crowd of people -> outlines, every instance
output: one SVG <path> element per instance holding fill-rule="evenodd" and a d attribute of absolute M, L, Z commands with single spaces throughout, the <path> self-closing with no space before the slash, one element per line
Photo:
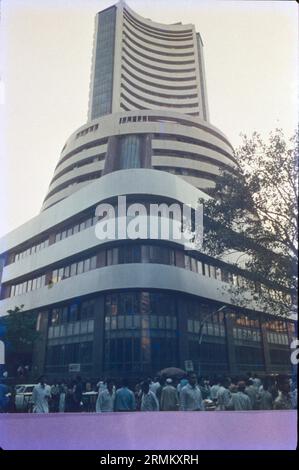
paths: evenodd
<path fill-rule="evenodd" d="M 125 378 L 119 384 L 114 380 L 106 379 L 93 382 L 88 380 L 84 382 L 79 375 L 72 382 L 56 381 L 51 385 L 46 384 L 45 377 L 40 377 L 38 384 L 34 386 L 28 410 L 35 413 L 64 412 L 98 412 L 169 411 L 195 411 L 216 410 L 223 411 L 278 410 L 297 409 L 297 385 L 287 376 L 283 375 L 260 378 L 256 375 L 249 374 L 245 377 L 230 378 L 226 377 L 203 378 L 199 380 L 195 373 L 191 373 L 180 380 L 169 377 L 148 378 L 132 385 Z M 14 411 L 10 401 L 4 384 L 0 385 L 0 411 L 5 412 Z"/>

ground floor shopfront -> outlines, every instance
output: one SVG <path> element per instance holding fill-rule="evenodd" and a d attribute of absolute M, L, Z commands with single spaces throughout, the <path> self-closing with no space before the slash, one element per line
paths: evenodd
<path fill-rule="evenodd" d="M 228 307 L 219 311 L 222 305 L 202 298 L 161 290 L 128 290 L 103 293 L 91 297 L 77 298 L 38 312 L 37 325 L 40 335 L 34 352 L 32 373 L 36 376 L 43 373 L 52 378 L 69 377 L 78 372 L 83 376 L 97 378 L 107 376 L 118 378 L 125 376 L 136 379 L 155 374 L 162 369 L 168 367 L 179 367 L 184 369 L 187 361 L 196 372 L 208 377 L 217 374 L 238 375 L 249 371 L 266 374 L 291 372 L 290 353 L 290 344 L 295 334 L 295 322 L 271 318 L 256 312 L 238 311 Z M 199 338 L 202 323 L 203 325 L 203 340 L 199 345 Z"/>

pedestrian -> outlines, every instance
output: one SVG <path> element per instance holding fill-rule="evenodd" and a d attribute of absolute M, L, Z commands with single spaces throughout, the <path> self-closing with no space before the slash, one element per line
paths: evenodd
<path fill-rule="evenodd" d="M 157 396 L 157 393 L 160 388 L 161 388 L 161 383 L 160 385 L 159 377 L 155 377 L 153 381 L 151 381 L 149 387 L 152 392 Z"/>
<path fill-rule="evenodd" d="M 50 386 L 46 384 L 44 376 L 40 376 L 38 383 L 33 389 L 32 393 L 33 409 L 33 413 L 49 413 L 49 400 L 51 397 L 51 388 Z"/>
<path fill-rule="evenodd" d="M 108 380 L 107 382 L 107 386 L 105 387 L 99 388 L 98 399 L 97 397 L 96 406 L 96 411 L 97 413 L 106 412 L 113 412 L 114 410 L 115 394 L 114 388 L 114 384 L 112 380 Z"/>
<path fill-rule="evenodd" d="M 143 411 L 159 411 L 159 403 L 155 393 L 151 390 L 150 391 L 150 386 L 148 381 L 146 381 L 142 383 L 142 390 L 141 405 L 140 410 Z"/>
<path fill-rule="evenodd" d="M 51 400 L 50 407 L 52 412 L 58 412 L 59 410 L 60 389 L 60 388 L 59 384 L 57 380 L 54 380 L 54 382 L 52 386 L 51 387 Z"/>
<path fill-rule="evenodd" d="M 293 409 L 292 398 L 290 392 L 290 385 L 288 377 L 284 375 L 280 375 L 277 379 L 278 395 L 274 402 L 273 407 L 274 410 L 284 410 Z"/>
<path fill-rule="evenodd" d="M 122 385 L 121 386 L 116 392 L 114 406 L 114 410 L 117 411 L 123 412 L 128 411 L 135 411 L 136 407 L 135 397 L 133 392 L 128 388 L 128 383 L 127 379 L 124 378 L 122 381 Z"/>
<path fill-rule="evenodd" d="M 201 390 L 197 382 L 196 374 L 193 373 L 188 376 L 188 384 L 183 387 L 180 393 L 180 411 L 204 411 L 205 407 L 203 402 Z"/>
<path fill-rule="evenodd" d="M 220 382 L 220 386 L 217 393 L 216 400 L 216 410 L 223 411 L 228 410 L 230 405 L 231 395 L 231 391 L 230 393 L 229 387 L 231 383 L 230 379 L 226 377 L 223 377 Z"/>
<path fill-rule="evenodd" d="M 73 403 L 74 407 L 73 411 L 76 412 L 80 412 L 82 408 L 83 404 L 82 402 L 83 390 L 83 385 L 82 380 L 80 376 L 77 376 L 76 379 L 73 389 Z"/>
<path fill-rule="evenodd" d="M 252 380 L 253 380 L 253 384 L 257 389 L 258 391 L 261 385 L 262 385 L 262 381 L 261 380 L 256 373 L 255 373 Z"/>
<path fill-rule="evenodd" d="M 59 399 L 58 410 L 61 414 L 61 412 L 65 412 L 66 402 L 67 387 L 63 380 L 59 386 Z"/>
<path fill-rule="evenodd" d="M 272 410 L 273 408 L 273 399 L 272 395 L 269 391 L 269 384 L 268 380 L 264 379 L 262 387 L 260 389 L 258 399 L 258 406 L 260 410 Z"/>
<path fill-rule="evenodd" d="M 135 386 L 134 393 L 135 397 L 136 411 L 140 411 L 141 406 L 142 392 L 142 386 L 141 382 L 138 382 Z"/>
<path fill-rule="evenodd" d="M 245 381 L 239 381 L 237 384 L 237 391 L 231 394 L 230 405 L 229 403 L 228 409 L 231 409 L 237 411 L 247 411 L 252 410 L 252 406 L 251 401 L 248 395 L 245 393 L 246 385 Z"/>
<path fill-rule="evenodd" d="M 217 399 L 217 394 L 220 387 L 220 383 L 221 381 L 220 377 L 216 377 L 213 379 L 213 383 L 210 390 L 210 397 L 213 402 L 216 403 Z"/>
<path fill-rule="evenodd" d="M 201 391 L 202 397 L 203 400 L 211 398 L 210 397 L 210 387 L 209 380 L 202 378 L 199 384 L 199 387 Z"/>
<path fill-rule="evenodd" d="M 189 383 L 187 378 L 182 378 L 178 384 L 177 386 L 177 390 L 179 397 L 181 392 L 181 391 L 183 388 L 184 387 Z"/>
<path fill-rule="evenodd" d="M 163 387 L 161 395 L 160 407 L 161 411 L 177 411 L 179 407 L 179 401 L 178 394 L 176 389 L 172 384 L 173 382 L 171 378 L 167 378 L 166 381 L 166 385 Z"/>
<path fill-rule="evenodd" d="M 254 384 L 254 383 L 253 379 L 248 379 L 246 389 L 245 387 L 245 392 L 249 397 L 251 401 L 253 411 L 258 409 L 258 403 L 259 393 L 257 388 Z"/>

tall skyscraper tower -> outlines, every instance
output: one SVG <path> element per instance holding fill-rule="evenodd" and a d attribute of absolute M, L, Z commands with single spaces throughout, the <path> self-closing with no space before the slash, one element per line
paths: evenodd
<path fill-rule="evenodd" d="M 114 239 L 101 240 L 96 235 L 97 216 L 96 207 L 101 203 L 108 203 L 117 209 L 118 196 L 126 196 L 127 204 L 142 203 L 146 208 L 151 204 L 188 204 L 194 211 L 200 198 L 207 199 L 212 192 L 221 168 L 233 172 L 236 163 L 232 147 L 225 135 L 209 122 L 209 117 L 202 42 L 200 35 L 191 24 L 164 25 L 142 17 L 122 2 L 96 14 L 88 117 L 88 121 L 70 136 L 63 148 L 39 215 L 1 239 L 0 250 L 2 266 L 0 312 L 4 316 L 9 309 L 22 305 L 25 312 L 37 314 L 37 328 L 40 333 L 33 360 L 33 376 L 43 371 L 49 376 L 61 377 L 76 372 L 95 377 L 103 375 L 136 377 L 155 373 L 168 366 L 185 367 L 186 363 L 205 374 L 226 373 L 233 374 L 253 370 L 268 372 L 288 369 L 288 345 L 294 329 L 293 322 L 282 321 L 279 326 L 261 311 L 253 298 L 248 308 L 233 304 L 229 291 L 231 285 L 247 286 L 249 282 L 245 274 L 227 262 L 216 260 L 195 249 L 187 251 L 182 243 L 171 239 L 141 236 L 134 240 L 121 235 Z M 204 318 L 203 344 L 199 351 L 198 336 Z"/>

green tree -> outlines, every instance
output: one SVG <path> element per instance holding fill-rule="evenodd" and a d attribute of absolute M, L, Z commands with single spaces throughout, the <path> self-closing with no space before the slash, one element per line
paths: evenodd
<path fill-rule="evenodd" d="M 18 365 L 23 364 L 31 365 L 34 343 L 40 336 L 40 334 L 36 328 L 37 315 L 32 313 L 24 312 L 22 310 L 24 306 L 22 304 L 20 307 L 16 306 L 13 310 L 7 310 L 8 315 L 3 318 L 3 323 L 6 329 L 5 338 L 7 346 L 7 354 L 8 358 L 7 362 L 9 367 L 13 368 Z"/>
<path fill-rule="evenodd" d="M 296 307 L 298 287 L 298 247 L 297 243 L 298 225 L 298 133 L 286 141 L 282 130 L 276 129 L 266 143 L 257 132 L 250 137 L 243 135 L 242 145 L 235 151 L 236 166 L 234 172 L 221 171 L 209 202 L 200 201 L 204 206 L 204 251 L 212 256 L 220 258 L 228 254 L 239 254 L 238 265 L 243 261 L 243 268 L 250 278 L 253 293 L 256 297 L 256 286 L 260 285 L 258 295 L 266 310 L 281 315 L 289 315 Z M 236 294 L 242 296 L 242 289 Z"/>

